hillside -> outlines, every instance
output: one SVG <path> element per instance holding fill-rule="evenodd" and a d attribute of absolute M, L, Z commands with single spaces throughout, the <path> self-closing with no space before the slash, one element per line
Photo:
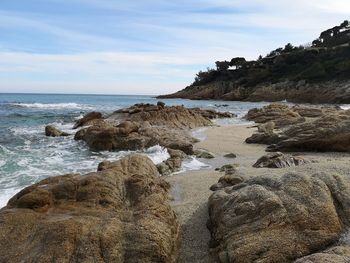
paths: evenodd
<path fill-rule="evenodd" d="M 274 101 L 287 100 L 293 102 L 328 103 L 350 103 L 350 25 L 348 21 L 344 21 L 341 25 L 323 31 L 320 36 L 309 44 L 296 47 L 289 43 L 283 48 L 277 48 L 264 57 L 260 56 L 257 60 L 249 61 L 242 57 L 236 57 L 228 61 L 216 61 L 216 69 L 208 69 L 197 74 L 193 83 L 181 91 L 168 95 L 160 96 L 160 98 L 218 99 L 227 100 L 254 101 Z"/>

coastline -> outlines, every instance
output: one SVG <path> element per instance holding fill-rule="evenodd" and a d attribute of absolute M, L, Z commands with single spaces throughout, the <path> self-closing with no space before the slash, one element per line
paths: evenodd
<path fill-rule="evenodd" d="M 248 144 L 243 141 L 255 132 L 257 128 L 250 125 L 231 125 L 227 126 L 210 127 L 205 130 L 205 139 L 195 144 L 196 149 L 205 149 L 213 153 L 216 157 L 210 160 L 200 160 L 211 165 L 211 168 L 197 171 L 189 171 L 163 178 L 172 185 L 171 198 L 171 205 L 177 215 L 179 221 L 182 229 L 182 244 L 179 255 L 179 262 L 211 262 L 208 252 L 208 244 L 210 240 L 210 233 L 206 226 L 208 218 L 208 199 L 212 193 L 209 189 L 211 185 L 215 184 L 223 174 L 214 169 L 225 164 L 238 164 L 238 171 L 239 175 L 245 178 L 262 175 L 269 174 L 273 176 L 282 175 L 290 172 L 310 175 L 320 173 L 336 173 L 348 176 L 349 172 L 348 162 L 350 153 L 337 153 L 333 152 L 323 153 L 312 152 L 306 153 L 291 153 L 300 155 L 309 161 L 304 165 L 279 169 L 263 168 L 255 168 L 252 166 L 259 158 L 265 154 L 265 145 L 253 144 Z M 230 152 L 235 153 L 238 158 L 230 159 L 222 156 Z"/>

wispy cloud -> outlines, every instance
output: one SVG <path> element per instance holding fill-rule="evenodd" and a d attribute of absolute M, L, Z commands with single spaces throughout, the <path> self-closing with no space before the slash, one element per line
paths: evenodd
<path fill-rule="evenodd" d="M 252 0 L 248 1 L 216 0 L 187 1 L 183 0 L 170 1 L 164 0 L 135 1 L 103 0 L 30 0 L 25 1 L 13 0 L 4 0 L 0 8 L 0 76 L 2 80 L 0 91 L 30 91 L 50 88 L 57 92 L 62 92 L 73 89 L 83 92 L 87 90 L 105 93 L 163 93 L 174 91 L 188 85 L 197 71 L 213 65 L 216 60 L 229 59 L 235 56 L 245 56 L 251 59 L 289 42 L 296 44 L 306 43 L 316 37 L 320 31 L 350 18 L 350 2 L 343 0 L 286 0 L 274 1 Z"/>

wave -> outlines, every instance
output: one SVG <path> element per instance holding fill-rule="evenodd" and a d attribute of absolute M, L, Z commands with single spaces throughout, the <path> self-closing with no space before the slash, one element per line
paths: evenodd
<path fill-rule="evenodd" d="M 348 104 L 346 105 L 339 106 L 342 108 L 340 109 L 346 110 L 350 110 L 350 104 Z"/>
<path fill-rule="evenodd" d="M 9 105 L 16 107 L 27 108 L 47 109 L 93 109 L 90 106 L 76 103 L 51 103 L 53 104 L 47 103 L 10 103 Z"/>

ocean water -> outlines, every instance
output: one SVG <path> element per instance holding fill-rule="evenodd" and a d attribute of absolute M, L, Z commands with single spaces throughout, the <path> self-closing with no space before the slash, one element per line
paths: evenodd
<path fill-rule="evenodd" d="M 106 160 L 117 160 L 131 153 L 129 152 L 91 152 L 83 141 L 77 142 L 72 139 L 76 130 L 72 130 L 73 123 L 89 111 L 99 111 L 105 113 L 110 113 L 118 109 L 130 106 L 136 103 L 156 103 L 158 100 L 149 96 L 125 96 L 103 95 L 76 95 L 32 94 L 0 94 L 0 207 L 5 205 L 10 197 L 23 188 L 49 176 L 71 173 L 84 173 L 95 171 L 99 162 Z M 249 109 L 266 105 L 267 103 L 228 102 L 218 101 L 196 101 L 176 99 L 163 100 L 168 105 L 183 105 L 187 107 L 214 108 L 221 111 L 230 111 L 238 115 L 237 118 L 218 120 L 218 124 L 238 124 L 245 121 L 241 119 Z M 159 146 L 154 146 L 143 153 L 147 155 L 156 163 L 161 162 L 169 157 L 166 150 Z M 72 136 L 54 138 L 45 136 L 44 129 L 47 124 L 52 124 L 62 130 L 72 134 Z M 182 171 L 199 169 L 208 166 L 194 158 L 190 158 L 183 166 Z M 196 129 L 193 135 L 203 140 L 203 129 Z"/>

